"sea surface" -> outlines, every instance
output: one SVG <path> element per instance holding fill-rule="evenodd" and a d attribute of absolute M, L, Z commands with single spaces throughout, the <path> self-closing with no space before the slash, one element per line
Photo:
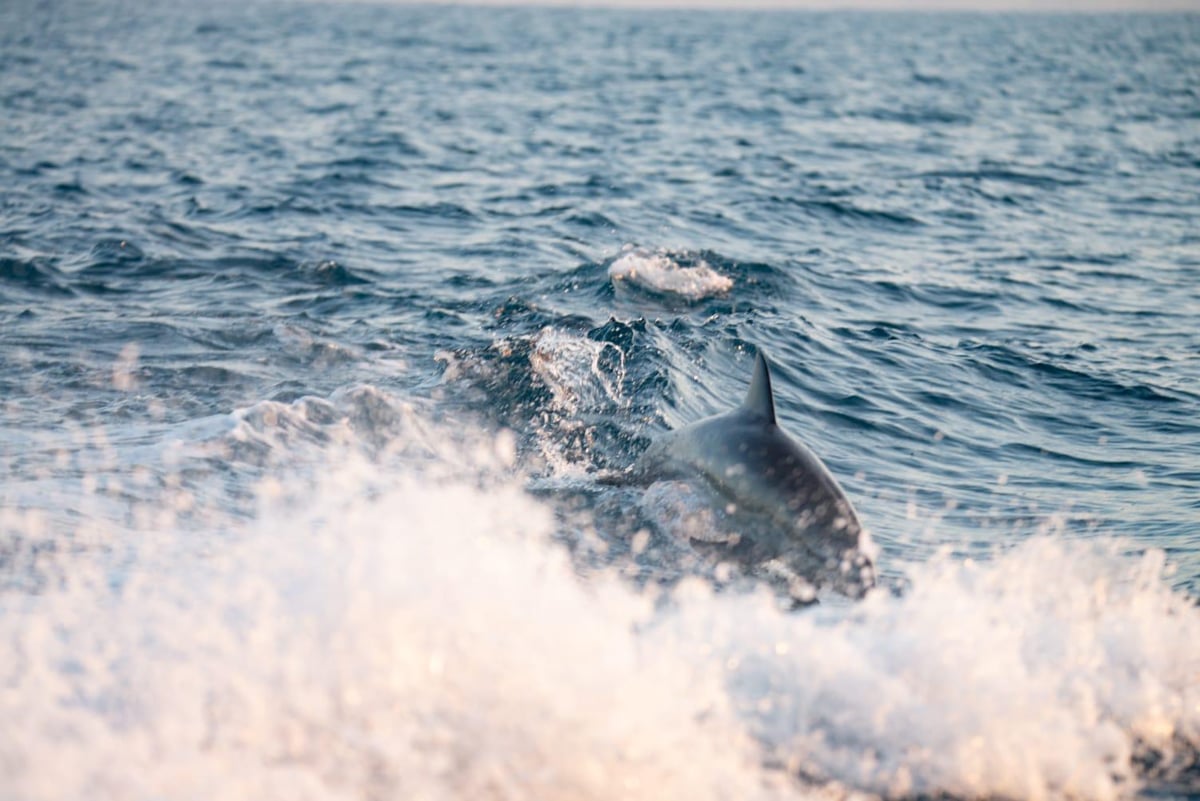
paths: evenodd
<path fill-rule="evenodd" d="M 1200 794 L 1200 15 L 1041 15 L 703 12 L 123 0 L 6 0 L 0 4 L 0 799 L 547 799 L 1198 799 Z M 685 481 L 631 487 L 614 480 L 656 436 L 740 403 L 759 348 L 771 358 L 780 424 L 824 459 L 869 527 L 881 584 L 861 602 L 830 595 L 797 610 L 756 574 L 695 547 L 722 513 Z"/>

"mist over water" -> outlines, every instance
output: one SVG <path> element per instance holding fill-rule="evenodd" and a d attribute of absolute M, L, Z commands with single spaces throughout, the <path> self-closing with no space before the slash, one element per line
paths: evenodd
<path fill-rule="evenodd" d="M 1200 482 L 1200 273 L 1194 224 L 1200 204 L 1200 30 L 1195 16 L 1008 16 L 692 13 L 248 3 L 164 8 L 135 0 L 18 2 L 0 8 L 0 794 L 4 798 L 852 799 L 863 798 L 1184 799 L 1200 794 L 1200 544 L 1195 496 Z M 740 522 L 699 482 L 610 482 L 657 436 L 741 402 L 758 347 L 770 354 L 780 424 L 824 459 L 870 530 L 882 585 L 859 603 L 832 595 L 801 611 L 713 546 Z"/>

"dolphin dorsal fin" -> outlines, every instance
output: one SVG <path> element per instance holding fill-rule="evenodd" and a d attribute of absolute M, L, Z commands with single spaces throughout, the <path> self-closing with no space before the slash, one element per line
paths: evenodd
<path fill-rule="evenodd" d="M 741 408 L 742 410 L 762 419 L 768 424 L 776 424 L 776 417 L 768 363 L 761 349 L 757 353 L 754 369 L 749 389 Z"/>

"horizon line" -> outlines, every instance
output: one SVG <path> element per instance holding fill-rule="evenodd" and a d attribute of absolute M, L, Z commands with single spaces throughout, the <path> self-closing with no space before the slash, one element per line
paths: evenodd
<path fill-rule="evenodd" d="M 668 10 L 721 11 L 908 12 L 923 13 L 1010 13 L 1036 15 L 1043 14 L 1200 14 L 1200 0 L 850 0 L 843 2 L 836 0 L 721 0 L 309 0 L 318 2 L 405 6 L 410 5 L 515 8 L 614 9 L 656 11 Z"/>

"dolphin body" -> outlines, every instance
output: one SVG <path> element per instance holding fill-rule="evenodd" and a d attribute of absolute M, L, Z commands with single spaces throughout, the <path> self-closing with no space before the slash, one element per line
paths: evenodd
<path fill-rule="evenodd" d="M 673 431 L 654 441 L 631 468 L 632 477 L 645 481 L 702 477 L 730 502 L 729 511 L 750 513 L 761 523 L 733 539 L 728 546 L 730 556 L 785 580 L 794 601 L 810 602 L 815 589 L 826 585 L 850 597 L 859 598 L 876 583 L 869 539 L 849 499 L 821 460 L 804 445 L 788 435 L 777 423 L 768 362 L 760 349 L 747 396 L 738 408 Z"/>

